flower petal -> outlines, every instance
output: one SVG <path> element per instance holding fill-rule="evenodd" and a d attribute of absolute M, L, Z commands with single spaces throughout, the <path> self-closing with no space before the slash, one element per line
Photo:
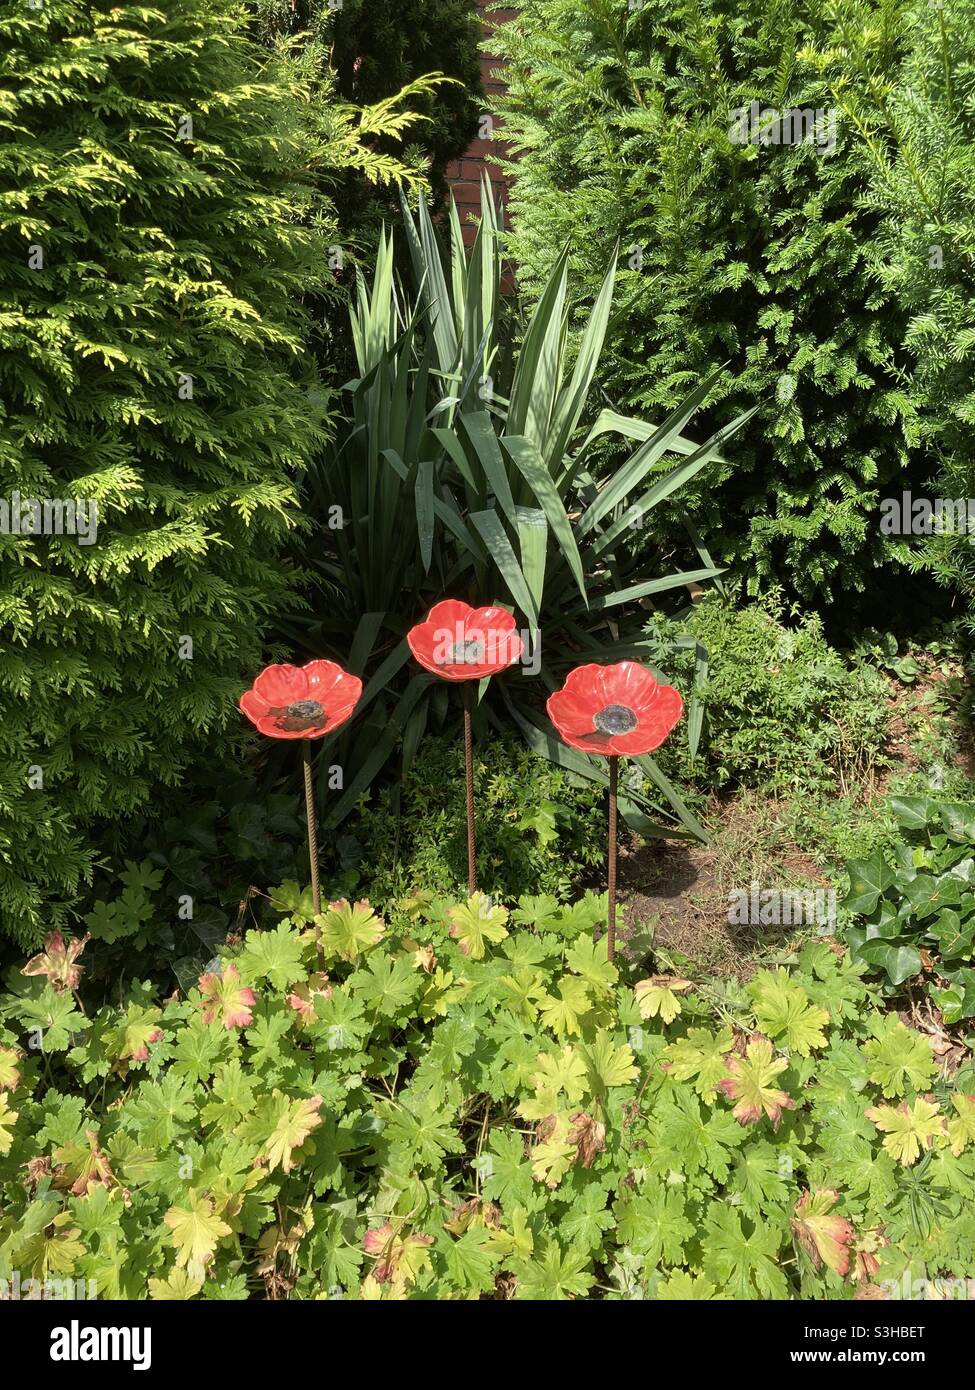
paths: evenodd
<path fill-rule="evenodd" d="M 249 689 L 241 695 L 239 702 L 239 708 L 251 722 L 255 724 L 269 713 L 270 705 L 253 689 Z"/>
<path fill-rule="evenodd" d="M 471 610 L 465 626 L 472 628 L 480 628 L 499 633 L 514 632 L 516 625 L 515 617 L 505 609 L 495 606 L 490 606 Z"/>
<path fill-rule="evenodd" d="M 467 604 L 461 601 L 453 599 L 446 599 L 433 606 L 423 623 L 449 627 L 453 631 L 458 624 L 463 628 L 469 622 L 473 609 Z"/>
<path fill-rule="evenodd" d="M 301 669 L 306 681 L 306 693 L 303 698 L 317 700 L 324 704 L 330 703 L 327 698 L 333 689 L 347 674 L 337 663 L 324 659 L 317 659 L 307 664 Z"/>
<path fill-rule="evenodd" d="M 286 730 L 279 727 L 280 716 L 268 716 L 256 721 L 256 726 L 260 732 L 266 736 L 279 739 L 300 739 L 318 735 L 313 731 L 296 731 Z"/>
<path fill-rule="evenodd" d="M 602 695 L 602 680 L 605 667 L 594 663 L 589 663 L 572 669 L 567 675 L 563 688 L 566 693 L 570 693 L 581 702 L 590 706 L 594 715 L 605 705 Z"/>
<path fill-rule="evenodd" d="M 560 729 L 560 736 L 567 745 L 585 753 L 596 755 L 605 756 L 612 754 L 614 750 L 612 746 L 614 740 L 609 736 L 597 730 L 584 734 L 567 733 Z"/>
<path fill-rule="evenodd" d="M 580 735 L 594 732 L 593 716 L 594 712 L 590 703 L 580 698 L 566 687 L 551 695 L 545 705 L 549 718 L 561 734 L 569 734 Z"/>
<path fill-rule="evenodd" d="M 647 703 L 657 685 L 656 678 L 648 668 L 632 661 L 625 661 L 602 667 L 603 672 L 600 691 L 605 705 L 619 704 L 634 710 Z"/>
<path fill-rule="evenodd" d="M 272 707 L 280 707 L 306 698 L 307 682 L 303 669 L 294 666 L 282 664 L 274 665 L 265 668 L 256 678 L 253 684 L 254 691 Z"/>
<path fill-rule="evenodd" d="M 683 713 L 683 701 L 678 691 L 669 685 L 657 686 L 654 699 L 645 707 L 639 710 L 637 728 L 626 734 L 614 736 L 612 740 L 614 752 L 623 755 L 638 756 L 651 752 L 662 745 L 680 719 Z"/>

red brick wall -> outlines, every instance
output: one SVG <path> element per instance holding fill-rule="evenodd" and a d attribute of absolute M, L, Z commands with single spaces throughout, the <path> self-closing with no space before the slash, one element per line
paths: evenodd
<path fill-rule="evenodd" d="M 480 184 L 482 172 L 486 173 L 494 186 L 496 196 L 505 199 L 507 182 L 501 171 L 487 160 L 487 154 L 506 155 L 509 149 L 500 137 L 502 124 L 496 112 L 496 97 L 504 88 L 504 82 L 494 75 L 501 65 L 499 58 L 481 52 L 481 73 L 486 96 L 482 115 L 490 120 L 481 122 L 486 134 L 477 136 L 462 157 L 447 166 L 446 177 L 456 202 L 467 245 L 472 242 L 475 228 L 470 221 L 470 213 L 480 214 Z M 482 21 L 486 39 L 495 25 L 507 22 L 516 17 L 518 10 L 513 8 L 486 13 L 487 5 L 494 0 L 475 0 L 478 10 L 482 11 Z"/>

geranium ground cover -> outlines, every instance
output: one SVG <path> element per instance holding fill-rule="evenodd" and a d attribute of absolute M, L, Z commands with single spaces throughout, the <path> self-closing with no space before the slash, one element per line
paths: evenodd
<path fill-rule="evenodd" d="M 301 1299 L 846 1299 L 878 1295 L 904 1278 L 965 1279 L 975 1238 L 975 1071 L 943 1067 L 926 1035 L 878 1009 L 878 991 L 835 940 L 812 941 L 786 966 L 758 971 L 747 984 L 642 975 L 591 938 L 605 902 L 589 894 L 568 907 L 547 896 L 523 898 L 511 910 L 480 895 L 454 904 L 422 895 L 400 902 L 385 922 L 367 902 L 330 904 L 320 923 L 327 970 L 317 970 L 315 935 L 295 884 L 288 913 L 273 931 L 250 931 L 186 994 L 160 1000 L 148 984 L 132 981 L 100 1007 L 85 995 L 85 952 L 53 939 L 25 973 L 10 973 L 0 1012 L 0 1277 L 91 1281 L 101 1299 Z"/>

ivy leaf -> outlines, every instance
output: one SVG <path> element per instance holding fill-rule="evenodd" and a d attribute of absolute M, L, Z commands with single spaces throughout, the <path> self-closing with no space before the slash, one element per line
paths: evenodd
<path fill-rule="evenodd" d="M 944 1121 L 937 1102 L 919 1096 L 910 1107 L 905 1100 L 897 1108 L 886 1105 L 868 1108 L 865 1113 L 884 1134 L 883 1147 L 895 1160 L 908 1167 L 916 1162 L 922 1150 L 930 1149 L 933 1141 L 944 1133 Z"/>
<path fill-rule="evenodd" d="M 820 1269 L 824 1264 L 842 1277 L 846 1277 L 850 1268 L 850 1248 L 855 1232 L 850 1222 L 832 1211 L 839 1200 L 839 1193 L 833 1189 L 818 1188 L 814 1191 L 806 1190 L 797 1203 L 791 1223 L 791 1229 L 812 1260 L 815 1269 Z"/>
<path fill-rule="evenodd" d="M 810 1004 L 808 996 L 802 987 L 791 982 L 787 972 L 780 967 L 774 974 L 766 970 L 759 971 L 749 987 L 757 1018 L 762 1032 L 803 1056 L 809 1056 L 811 1050 L 825 1046 L 827 1039 L 822 1030 L 829 1022 L 829 1013 Z"/>
<path fill-rule="evenodd" d="M 302 943 L 299 935 L 282 922 L 273 930 L 251 930 L 246 934 L 244 951 L 238 959 L 244 976 L 249 982 L 267 978 L 274 989 L 283 989 L 306 974 L 302 962 Z"/>
<path fill-rule="evenodd" d="M 940 952 L 943 957 L 970 958 L 973 951 L 973 933 L 975 926 L 970 919 L 963 923 L 959 913 L 951 909 L 947 908 L 940 912 L 937 919 L 929 928 L 929 934 L 937 940 Z"/>
<path fill-rule="evenodd" d="M 923 797 L 895 797 L 890 798 L 890 809 L 899 827 L 911 830 L 924 830 L 935 814 L 935 803 L 930 799 Z"/>
<path fill-rule="evenodd" d="M 658 1016 L 665 1025 L 670 1023 L 681 1013 L 681 1004 L 676 995 L 692 987 L 692 982 L 675 976 L 667 975 L 657 975 L 637 982 L 633 987 L 641 1018 L 645 1020 Z"/>
<path fill-rule="evenodd" d="M 322 917 L 321 928 L 322 945 L 326 955 L 337 956 L 343 960 L 354 964 L 365 951 L 378 944 L 385 932 L 385 923 L 366 899 L 351 905 L 346 899 L 330 903 Z"/>
<path fill-rule="evenodd" d="M 250 1026 L 253 1021 L 252 1008 L 256 1001 L 254 993 L 250 988 L 241 986 L 239 968 L 234 964 L 228 964 L 221 974 L 207 972 L 199 977 L 199 988 L 202 1000 L 204 1022 L 208 1024 L 218 1021 L 228 1030 Z"/>
<path fill-rule="evenodd" d="M 914 878 L 904 884 L 901 890 L 904 898 L 911 906 L 915 918 L 922 920 L 935 915 L 944 907 L 952 907 L 960 903 L 965 887 L 961 880 L 949 873 L 944 873 L 937 876 L 919 872 Z"/>
<path fill-rule="evenodd" d="M 952 1154 L 958 1158 L 969 1142 L 975 1142 L 975 1095 L 953 1094 L 951 1100 L 958 1114 L 947 1121 L 947 1131 Z"/>
<path fill-rule="evenodd" d="M 675 1040 L 667 1046 L 661 1068 L 679 1082 L 693 1080 L 694 1088 L 706 1102 L 711 1103 L 715 1098 L 718 1084 L 727 1074 L 726 1054 L 734 1048 L 734 1036 L 730 1027 L 723 1027 L 716 1036 L 702 1028 L 691 1028 L 686 1036 Z"/>
<path fill-rule="evenodd" d="M 461 953 L 476 960 L 483 959 L 487 942 L 498 943 L 509 934 L 505 925 L 508 917 L 507 909 L 500 905 L 492 905 L 492 899 L 477 891 L 463 904 L 458 904 L 450 909 L 450 936 L 457 941 Z"/>
<path fill-rule="evenodd" d="M 881 937 L 865 940 L 857 949 L 858 958 L 886 972 L 889 982 L 893 985 L 898 985 L 918 974 L 922 969 L 922 963 L 919 951 L 912 945 L 905 943 L 903 939 L 889 940 Z"/>
<path fill-rule="evenodd" d="M 870 1025 L 875 1036 L 865 1043 L 863 1050 L 869 1064 L 869 1080 L 882 1088 L 883 1095 L 888 1098 L 905 1095 L 908 1090 L 923 1091 L 929 1087 L 937 1069 L 930 1044 L 926 1036 L 906 1027 L 896 1016 L 882 1015 Z"/>
<path fill-rule="evenodd" d="M 189 1203 L 187 1207 L 172 1206 L 165 1214 L 164 1221 L 171 1231 L 171 1240 L 176 1250 L 176 1265 L 186 1267 L 189 1277 L 202 1283 L 206 1267 L 212 1260 L 218 1241 L 232 1234 L 232 1228 L 215 1215 L 215 1201 L 210 1197 L 197 1195 L 192 1188 L 188 1194 Z"/>
<path fill-rule="evenodd" d="M 756 1036 L 748 1042 L 745 1056 L 734 1055 L 728 1062 L 728 1074 L 718 1087 L 728 1098 L 737 1101 L 732 1113 L 742 1126 L 757 1122 L 764 1113 L 770 1118 L 773 1130 L 777 1130 L 781 1119 L 782 1109 L 795 1109 L 795 1102 L 783 1091 L 773 1086 L 774 1079 L 789 1066 L 785 1058 L 775 1058 L 771 1042 L 762 1037 Z"/>
<path fill-rule="evenodd" d="M 884 861 L 882 854 L 878 851 L 868 860 L 851 859 L 846 866 L 850 879 L 850 889 L 841 906 L 849 912 L 859 915 L 868 915 L 873 912 L 882 893 L 892 886 L 895 880 L 894 870 Z"/>

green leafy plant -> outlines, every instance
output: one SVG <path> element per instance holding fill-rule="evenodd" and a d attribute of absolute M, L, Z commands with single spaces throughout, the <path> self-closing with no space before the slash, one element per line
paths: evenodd
<path fill-rule="evenodd" d="M 670 572 L 653 545 L 653 509 L 720 457 L 720 448 L 754 412 L 747 411 L 698 445 L 682 434 L 714 382 L 705 380 L 656 426 L 588 405 L 610 317 L 616 265 L 605 275 L 573 362 L 567 350 L 568 268 L 563 257 L 553 271 L 510 362 L 499 289 L 502 271 L 497 215 L 485 186 L 479 232 L 468 255 L 454 208 L 446 267 L 424 199 L 416 216 L 403 209 L 418 290 L 408 304 L 395 284 L 392 242 L 382 238 L 372 287 L 360 283 L 353 326 L 360 375 L 348 385 L 350 417 L 320 466 L 309 474 L 308 491 L 317 526 L 310 562 L 318 572 L 325 600 L 321 617 L 293 624 L 295 633 L 314 649 L 352 649 L 346 664 L 357 673 L 374 663 L 359 710 L 369 712 L 344 763 L 351 768 L 344 794 L 329 811 L 333 825 L 341 820 L 400 742 L 407 767 L 429 718 L 429 677 L 414 675 L 400 693 L 387 690 L 409 659 L 402 632 L 444 594 L 505 603 L 525 621 L 545 692 L 556 688 L 567 667 L 587 658 L 647 657 L 642 604 L 719 573 L 702 546 L 693 568 Z M 539 711 L 541 691 L 511 677 L 495 680 L 506 712 L 535 751 L 605 786 L 606 768 L 562 746 Z M 621 808 L 633 827 L 658 834 L 671 828 L 702 837 L 704 832 L 651 758 L 640 759 L 654 794 L 634 789 Z M 608 473 L 597 465 L 607 437 L 637 446 Z M 689 728 L 692 745 L 698 725 L 692 710 Z"/>
<path fill-rule="evenodd" d="M 590 881 L 605 861 L 604 830 L 605 813 L 599 791 L 587 780 L 538 758 L 510 732 L 480 744 L 475 767 L 475 801 L 478 842 L 478 881 L 485 891 L 506 900 L 534 890 L 568 898 L 574 886 Z M 428 735 L 408 772 L 397 783 L 374 789 L 346 819 L 332 845 L 335 864 L 354 869 L 358 876 L 357 890 L 383 906 L 420 890 L 446 894 L 458 891 L 466 876 L 463 751 L 454 740 Z"/>
<path fill-rule="evenodd" d="M 300 901 L 273 931 L 250 931 L 188 990 L 157 1001 L 149 985 L 131 980 L 110 1004 L 79 1006 L 86 988 L 77 947 L 54 936 L 0 998 L 0 1277 L 55 1295 L 63 1279 L 84 1280 L 104 1299 L 770 1299 L 843 1299 L 906 1279 L 951 1280 L 972 1275 L 973 1224 L 967 1193 L 975 1174 L 975 1068 L 944 1076 L 926 1036 L 881 1013 L 861 966 L 823 942 L 808 946 L 784 970 L 761 972 L 746 986 L 664 977 L 641 981 L 590 939 L 606 903 L 590 897 L 567 906 L 540 894 L 510 910 L 479 895 L 466 902 L 417 901 L 384 920 L 366 903 L 333 902 L 320 919 L 327 974 L 316 969 L 314 926 Z"/>
<path fill-rule="evenodd" d="M 899 990 L 907 983 L 921 982 L 948 1025 L 975 1016 L 975 967 L 971 964 L 975 946 L 975 805 L 914 796 L 891 798 L 891 809 L 903 836 L 891 856 L 877 850 L 870 858 L 847 863 L 850 887 L 842 906 L 860 920 L 845 932 L 854 957 L 885 973 L 890 989 Z"/>
<path fill-rule="evenodd" d="M 920 671 L 920 667 L 914 657 L 908 653 L 900 654 L 900 644 L 894 634 L 889 632 L 882 633 L 873 628 L 867 628 L 857 637 L 856 648 L 858 653 L 878 666 L 889 671 L 902 683 L 908 685 L 914 683 Z"/>
<path fill-rule="evenodd" d="M 728 596 L 708 592 L 680 622 L 662 618 L 647 625 L 647 636 L 660 638 L 662 653 L 676 628 L 692 634 L 704 656 L 695 662 L 684 652 L 676 669 L 685 690 L 697 693 L 703 720 L 699 751 L 693 756 L 678 740 L 661 752 L 664 768 L 677 780 L 719 790 L 755 787 L 776 795 L 815 791 L 824 796 L 854 792 L 887 763 L 886 745 L 890 722 L 890 684 L 862 660 L 846 656 L 827 642 L 819 615 L 787 606 L 780 591 L 772 590 L 759 600 L 739 608 Z"/>

